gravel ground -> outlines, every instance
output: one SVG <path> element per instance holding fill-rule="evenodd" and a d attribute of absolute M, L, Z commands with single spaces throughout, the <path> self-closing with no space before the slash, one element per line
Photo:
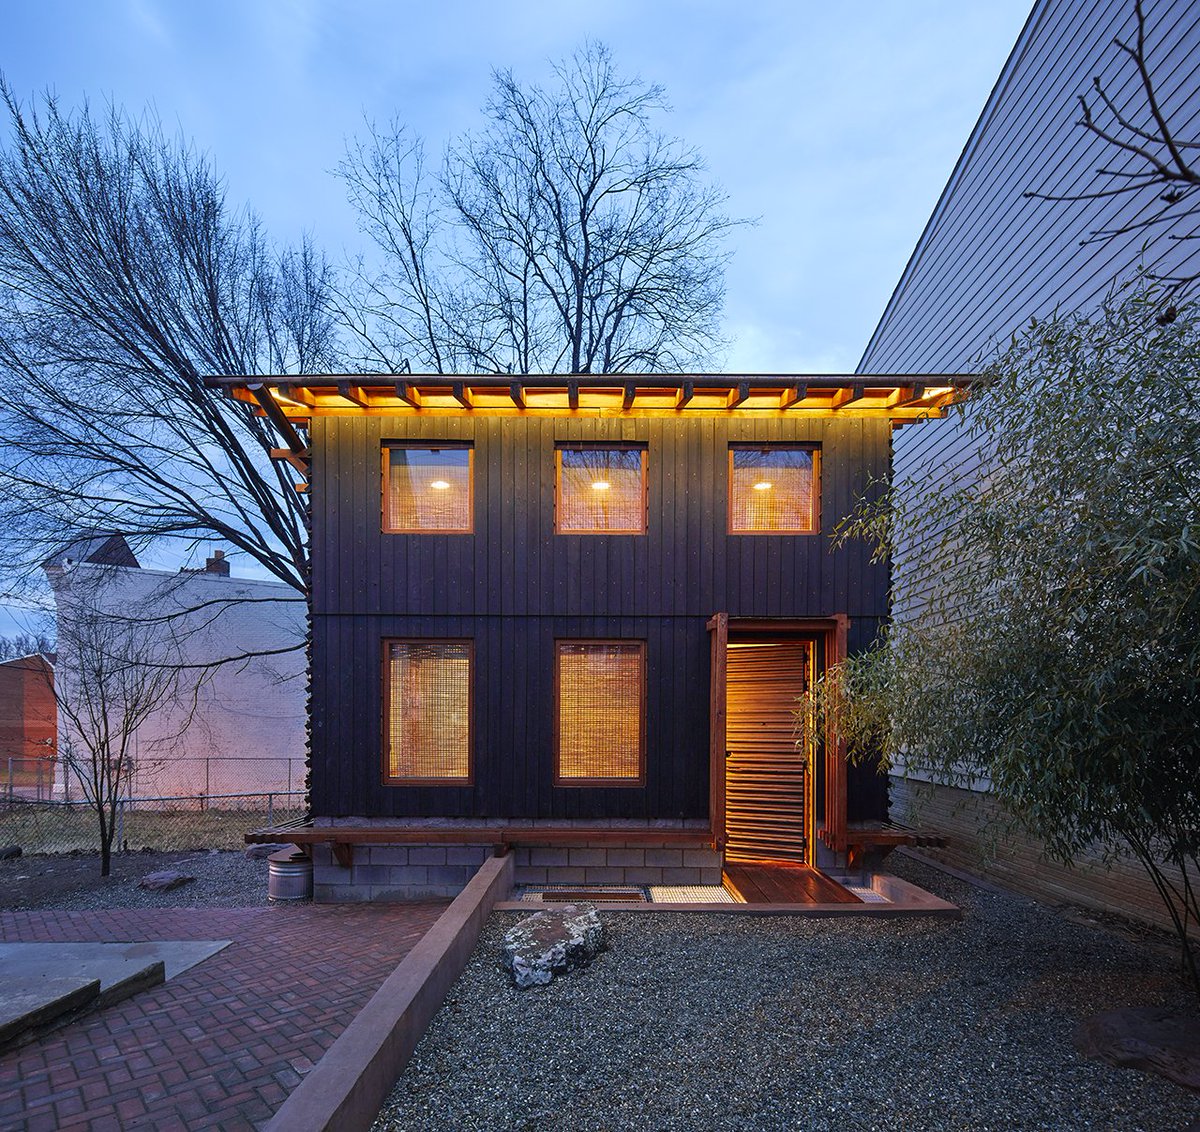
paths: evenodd
<path fill-rule="evenodd" d="M 0 862 L 0 910 L 56 909 L 61 910 L 88 910 L 118 908 L 248 907 L 267 904 L 267 860 L 247 860 L 241 852 L 216 851 L 194 852 L 134 852 L 113 854 L 111 876 L 101 879 L 99 857 L 94 854 L 30 855 Z M 138 887 L 138 881 L 150 872 L 173 869 L 195 877 L 194 881 L 167 892 L 149 892 Z"/>
<path fill-rule="evenodd" d="M 1181 1130 L 1200 1117 L 1200 1099 L 1160 1079 L 1083 1060 L 1069 1041 L 1080 1018 L 1119 1006 L 1169 1003 L 1195 1009 L 1176 977 L 1176 963 L 1162 941 L 1121 933 L 1008 894 L 976 888 L 913 861 L 895 859 L 897 872 L 964 907 L 964 921 L 840 921 L 694 914 L 606 914 L 611 949 L 588 969 L 544 987 L 517 992 L 497 964 L 499 938 L 521 914 L 493 914 L 472 958 L 387 1101 L 372 1131 L 497 1130 L 880 1130 Z"/>

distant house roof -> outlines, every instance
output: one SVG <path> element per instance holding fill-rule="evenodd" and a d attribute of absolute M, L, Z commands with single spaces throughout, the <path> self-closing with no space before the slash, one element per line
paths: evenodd
<path fill-rule="evenodd" d="M 42 563 L 44 569 L 62 567 L 71 563 L 84 562 L 95 564 L 138 568 L 140 565 L 123 535 L 114 533 L 96 532 L 77 539 L 66 545 Z"/>
<path fill-rule="evenodd" d="M 53 669 L 57 657 L 57 653 L 34 653 L 25 656 L 14 658 L 4 661 L 0 661 L 0 668 L 12 668 L 28 670 L 47 669 Z"/>

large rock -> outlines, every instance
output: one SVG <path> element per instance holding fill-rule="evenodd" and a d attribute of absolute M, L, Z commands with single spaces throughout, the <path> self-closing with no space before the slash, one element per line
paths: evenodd
<path fill-rule="evenodd" d="M 1104 1061 L 1113 1066 L 1135 1068 L 1162 1076 L 1187 1089 L 1200 1092 L 1200 1015 L 1182 1013 L 1163 1008 L 1122 1008 L 1097 1015 L 1083 1021 L 1075 1034 L 1074 1043 L 1078 1051 L 1085 1056 Z"/>
<path fill-rule="evenodd" d="M 151 891 L 167 891 L 193 881 L 196 877 L 173 870 L 164 870 L 148 874 L 139 881 L 138 886 L 143 889 Z"/>
<path fill-rule="evenodd" d="M 521 989 L 549 983 L 555 975 L 586 966 L 607 946 L 602 922 L 594 906 L 579 904 L 539 912 L 519 922 L 505 934 L 502 946 L 505 969 L 510 971 L 517 987 Z"/>

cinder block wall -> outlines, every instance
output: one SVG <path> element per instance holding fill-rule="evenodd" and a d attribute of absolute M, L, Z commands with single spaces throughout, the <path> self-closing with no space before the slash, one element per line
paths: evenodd
<path fill-rule="evenodd" d="M 376 845 L 355 845 L 353 867 L 339 867 L 328 846 L 313 846 L 315 902 L 399 901 L 452 898 L 462 890 L 491 851 L 490 847 L 470 845 Z M 591 885 L 717 885 L 721 883 L 720 852 L 714 849 L 583 846 L 513 848 L 516 885 L 568 884 Z"/>
<path fill-rule="evenodd" d="M 376 845 L 355 845 L 353 867 L 344 869 L 334 860 L 329 846 L 314 845 L 313 850 L 314 872 L 314 901 L 330 903 L 386 901 L 406 901 L 453 898 L 463 889 L 491 852 L 490 847 L 470 845 Z"/>
<path fill-rule="evenodd" d="M 590 846 L 570 846 L 514 848 L 515 882 L 520 885 L 561 884 L 612 885 L 719 885 L 722 881 L 720 852 L 714 849 Z"/>

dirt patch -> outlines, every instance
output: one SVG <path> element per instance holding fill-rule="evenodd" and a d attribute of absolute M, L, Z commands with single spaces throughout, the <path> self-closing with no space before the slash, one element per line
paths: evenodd
<path fill-rule="evenodd" d="M 114 853 L 110 877 L 100 877 L 100 855 L 87 853 L 31 855 L 0 862 L 0 910 L 121 908 L 126 907 L 244 907 L 267 903 L 267 861 L 246 859 L 241 852 L 145 852 Z M 195 882 L 167 892 L 151 892 L 138 888 L 138 881 L 147 874 L 169 868 L 197 877 Z"/>

